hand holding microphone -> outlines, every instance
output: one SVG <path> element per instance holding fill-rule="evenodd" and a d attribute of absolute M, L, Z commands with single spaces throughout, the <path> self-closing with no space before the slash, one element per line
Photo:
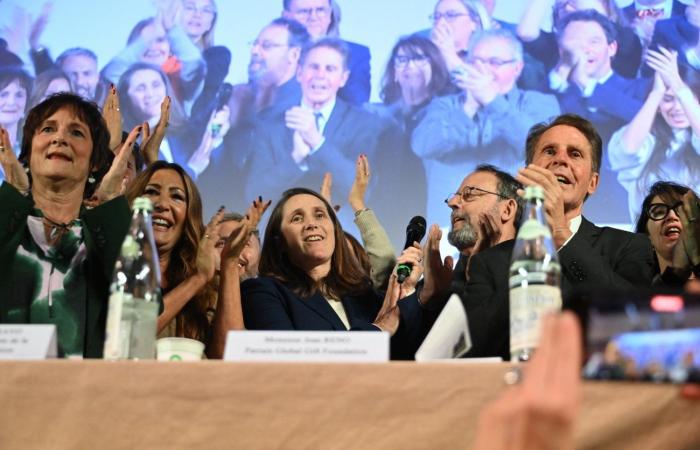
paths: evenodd
<path fill-rule="evenodd" d="M 420 216 L 416 216 L 411 219 L 406 230 L 406 239 L 404 247 L 404 251 L 397 261 L 399 263 L 396 270 L 398 283 L 403 283 L 410 275 L 414 264 L 419 265 L 422 259 L 422 251 L 419 246 L 415 247 L 414 242 L 420 243 L 426 232 L 426 222 L 424 218 Z M 417 249 L 417 257 L 415 251 L 406 251 L 412 249 Z"/>

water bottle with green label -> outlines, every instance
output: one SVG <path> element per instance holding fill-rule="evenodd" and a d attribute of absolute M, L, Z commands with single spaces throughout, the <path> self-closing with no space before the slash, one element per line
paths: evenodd
<path fill-rule="evenodd" d="M 155 359 L 156 327 L 160 301 L 160 270 L 157 251 L 153 236 L 151 216 L 153 207 L 151 201 L 146 196 L 134 199 L 132 222 L 121 248 L 121 252 L 115 266 L 109 301 L 104 352 L 104 359 Z"/>
<path fill-rule="evenodd" d="M 561 310 L 562 302 L 560 286 L 561 270 L 556 251 L 545 215 L 543 204 L 544 200 L 544 190 L 539 186 L 528 186 L 525 190 L 526 204 L 523 217 L 523 222 L 517 234 L 511 261 L 509 281 L 510 295 L 510 345 L 511 361 L 526 361 L 530 359 L 538 343 L 541 319 L 544 313 Z"/>

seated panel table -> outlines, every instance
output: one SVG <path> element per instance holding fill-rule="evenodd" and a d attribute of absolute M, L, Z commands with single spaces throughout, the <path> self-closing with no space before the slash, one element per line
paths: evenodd
<path fill-rule="evenodd" d="M 480 408 L 504 389 L 503 376 L 508 364 L 416 363 L 363 364 L 259 364 L 206 361 L 199 363 L 117 362 L 56 360 L 41 362 L 0 362 L 0 449 L 53 448 L 140 448 L 278 448 L 439 449 L 470 448 Z M 676 386 L 602 382 L 585 383 L 583 408 L 577 428 L 577 449 L 677 449 L 700 448 L 700 401 L 682 400 Z"/>

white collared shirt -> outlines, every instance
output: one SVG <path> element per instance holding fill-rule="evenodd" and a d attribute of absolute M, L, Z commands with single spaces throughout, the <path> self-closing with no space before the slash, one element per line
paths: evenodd
<path fill-rule="evenodd" d="M 558 252 L 567 245 L 569 241 L 573 238 L 578 231 L 582 222 L 582 215 L 579 214 L 579 215 L 573 218 L 569 221 L 569 228 L 572 233 L 572 234 L 565 242 L 557 251 Z"/>

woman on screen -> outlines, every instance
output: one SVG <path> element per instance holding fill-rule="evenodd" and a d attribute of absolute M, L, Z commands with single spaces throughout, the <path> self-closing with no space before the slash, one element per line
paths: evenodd
<path fill-rule="evenodd" d="M 14 67 L 0 68 L 0 126 L 6 130 L 9 136 L 10 140 L 15 146 L 14 150 L 17 155 L 19 152 L 19 145 L 21 141 L 21 136 L 22 122 L 25 116 L 27 109 L 28 99 L 32 90 L 32 78 L 24 70 Z M 0 182 L 3 176 L 0 172 Z"/>
<path fill-rule="evenodd" d="M 380 188 L 374 190 L 372 197 L 382 217 L 393 217 L 400 223 L 407 223 L 413 215 L 425 215 L 424 206 L 427 202 L 426 193 L 426 180 L 422 161 L 412 152 L 410 141 L 415 128 L 424 116 L 426 107 L 434 97 L 445 94 L 450 88 L 449 75 L 442 55 L 436 45 L 429 38 L 414 34 L 400 39 L 393 47 L 382 78 L 381 103 L 366 105 L 366 109 L 389 121 L 393 126 L 387 136 L 388 145 L 384 145 L 378 154 L 374 163 Z M 393 200 L 408 197 L 416 207 L 409 211 Z"/>
<path fill-rule="evenodd" d="M 630 123 L 613 134 L 608 147 L 611 168 L 618 172 L 618 181 L 627 189 L 629 209 L 632 220 L 639 216 L 641 205 L 646 193 L 654 182 L 661 180 L 673 180 L 697 190 L 700 185 L 700 105 L 696 96 L 700 86 L 700 77 L 694 69 L 682 65 L 680 72 L 676 54 L 662 48 L 658 52 L 650 50 L 647 57 L 648 65 L 655 70 L 654 83 L 644 104 Z"/>
<path fill-rule="evenodd" d="M 422 308 L 415 294 L 415 285 L 422 272 L 420 247 L 411 247 L 398 258 L 398 263 L 410 262 L 414 265 L 410 275 L 400 286 L 393 274 L 384 298 L 372 289 L 372 282 L 350 253 L 350 248 L 345 242 L 342 228 L 332 208 L 322 196 L 315 192 L 304 188 L 294 188 L 285 192 L 273 211 L 266 229 L 259 268 L 261 277 L 244 281 L 242 287 L 244 319 L 247 329 L 272 330 L 288 330 L 345 331 L 349 330 L 386 331 L 392 335 L 391 341 L 392 359 L 411 359 L 422 339 Z"/>
<path fill-rule="evenodd" d="M 53 94 L 61 92 L 71 92 L 70 81 L 67 76 L 62 70 L 55 68 L 49 69 L 37 75 L 34 81 L 34 84 L 31 95 L 28 102 L 28 107 L 32 108 Z"/>

